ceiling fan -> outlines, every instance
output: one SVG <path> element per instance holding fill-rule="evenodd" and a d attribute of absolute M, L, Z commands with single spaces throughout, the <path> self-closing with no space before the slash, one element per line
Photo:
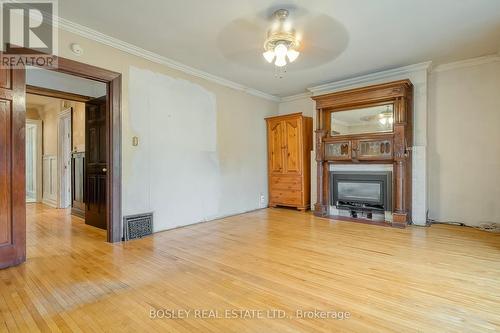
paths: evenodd
<path fill-rule="evenodd" d="M 392 110 L 390 110 L 390 106 L 388 105 L 385 110 L 379 113 L 374 115 L 364 116 L 359 119 L 362 121 L 369 121 L 378 120 L 378 122 L 382 125 L 392 124 L 394 123 L 394 119 Z"/>
<path fill-rule="evenodd" d="M 300 53 L 298 50 L 299 44 L 299 40 L 296 35 L 295 31 L 292 27 L 290 22 L 287 20 L 289 16 L 289 11 L 285 9 L 276 10 L 273 15 L 275 22 L 269 31 L 266 39 L 264 43 L 264 51 L 263 55 L 267 62 L 272 63 L 274 59 L 275 66 L 279 67 L 283 67 L 297 59 Z"/>
<path fill-rule="evenodd" d="M 261 8 L 256 8 L 247 15 L 235 18 L 222 28 L 216 39 L 218 47 L 225 59 L 238 65 L 255 70 L 261 71 L 263 75 L 268 72 L 271 64 L 275 71 L 275 77 L 279 78 L 286 72 L 293 68 L 293 75 L 298 75 L 300 71 L 315 68 L 331 61 L 341 54 L 348 44 L 348 33 L 344 26 L 333 17 L 305 8 L 292 5 Z"/>

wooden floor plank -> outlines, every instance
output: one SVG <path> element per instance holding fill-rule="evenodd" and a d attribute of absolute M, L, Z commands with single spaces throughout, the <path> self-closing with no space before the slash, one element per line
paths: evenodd
<path fill-rule="evenodd" d="M 27 262 L 20 266 L 0 271 L 0 332 L 54 331 L 69 332 L 130 332 L 153 331 L 184 332 L 374 332 L 404 332 L 451 331 L 484 332 L 500 330 L 500 235 L 462 227 L 436 225 L 429 228 L 415 227 L 396 229 L 323 219 L 286 209 L 268 209 L 159 233 L 140 240 L 116 244 L 105 243 L 105 231 L 85 225 L 82 219 L 70 215 L 68 210 L 53 209 L 39 204 L 29 204 L 27 214 Z M 224 311 L 239 310 L 284 310 L 286 318 L 224 318 Z M 344 320 L 295 317 L 297 310 L 309 310 L 350 312 L 351 318 Z M 150 309 L 191 310 L 189 318 L 167 319 L 150 319 Z M 211 318 L 207 315 L 209 311 L 221 313 L 223 318 Z M 206 311 L 204 319 L 195 317 L 194 311 Z"/>

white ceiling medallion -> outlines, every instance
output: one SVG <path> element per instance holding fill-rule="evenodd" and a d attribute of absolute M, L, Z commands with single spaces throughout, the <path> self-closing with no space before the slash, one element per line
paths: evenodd
<path fill-rule="evenodd" d="M 300 44 L 294 29 L 292 29 L 290 21 L 288 19 L 289 15 L 289 11 L 285 9 L 278 9 L 273 15 L 274 21 L 265 41 L 264 46 L 265 51 L 263 55 L 266 61 L 270 63 L 274 62 L 276 73 L 274 74 L 281 79 L 286 71 L 287 64 L 296 60 L 300 54 L 298 50 L 299 44 Z"/>

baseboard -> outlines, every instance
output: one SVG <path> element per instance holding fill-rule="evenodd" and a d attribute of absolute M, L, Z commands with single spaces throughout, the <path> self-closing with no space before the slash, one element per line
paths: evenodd
<path fill-rule="evenodd" d="M 44 198 L 43 200 L 42 198 L 42 204 L 49 206 L 53 208 L 58 208 L 57 202 L 55 200 L 49 199 Z"/>
<path fill-rule="evenodd" d="M 200 224 L 217 221 L 217 220 L 221 220 L 227 218 L 254 212 L 262 210 L 268 209 L 268 207 L 262 207 L 264 208 L 259 208 L 247 210 L 242 212 L 231 213 L 217 216 L 210 219 L 205 220 L 196 222 L 189 224 L 172 227 L 166 229 L 155 231 L 152 233 L 155 234 L 160 232 L 164 232 L 182 228 L 189 227 Z"/>

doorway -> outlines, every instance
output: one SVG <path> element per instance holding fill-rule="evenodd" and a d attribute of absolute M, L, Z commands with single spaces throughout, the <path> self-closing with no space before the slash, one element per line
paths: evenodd
<path fill-rule="evenodd" d="M 25 133 L 26 127 L 26 114 L 25 95 L 29 88 L 26 84 L 26 70 L 0 68 L 0 145 L 2 156 L 0 163 L 0 174 L 5 176 L 0 177 L 0 197 L 5 199 L 0 201 L 0 268 L 16 265 L 25 261 L 26 257 L 26 141 Z M 106 87 L 105 137 L 106 145 L 105 153 L 107 164 L 107 171 L 105 183 L 105 210 L 107 237 L 107 242 L 117 242 L 121 240 L 121 74 L 64 58 L 57 58 L 58 68 L 49 69 L 55 73 L 63 73 L 104 83 Z"/>
<path fill-rule="evenodd" d="M 59 151 L 58 155 L 59 157 L 59 208 L 68 208 L 71 206 L 72 188 L 72 176 L 71 172 L 72 156 L 72 108 L 70 107 L 61 112 L 59 116 L 59 129 L 58 133 Z"/>
<path fill-rule="evenodd" d="M 26 194 L 26 202 L 31 203 L 40 202 L 42 195 L 42 123 L 40 120 L 26 119 Z"/>

